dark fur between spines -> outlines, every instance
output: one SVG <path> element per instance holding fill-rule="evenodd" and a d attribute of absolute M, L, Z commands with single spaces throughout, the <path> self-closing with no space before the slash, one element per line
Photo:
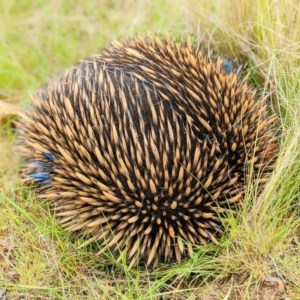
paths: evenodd
<path fill-rule="evenodd" d="M 125 251 L 132 267 L 141 261 L 155 267 L 159 261 L 181 261 L 182 257 L 192 255 L 192 247 L 187 244 L 205 244 L 211 241 L 217 243 L 224 230 L 220 218 L 226 219 L 226 211 L 230 209 L 234 212 L 243 200 L 248 172 L 252 167 L 255 175 L 259 174 L 259 184 L 265 181 L 272 169 L 278 150 L 278 144 L 275 137 L 274 116 L 268 116 L 265 100 L 257 96 L 255 90 L 244 80 L 219 59 L 214 61 L 189 44 L 176 43 L 156 37 L 144 39 L 137 37 L 122 43 L 116 43 L 109 49 L 94 56 L 69 70 L 35 96 L 32 105 L 23 115 L 19 138 L 20 150 L 24 158 L 25 182 L 32 182 L 43 198 L 49 199 L 63 227 L 67 230 L 90 233 L 91 237 L 85 244 L 96 240 L 102 249 L 99 254 L 109 248 L 118 255 Z"/>

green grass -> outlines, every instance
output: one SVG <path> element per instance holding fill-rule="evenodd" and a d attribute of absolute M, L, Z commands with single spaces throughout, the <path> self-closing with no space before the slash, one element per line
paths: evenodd
<path fill-rule="evenodd" d="M 300 204 L 299 199 L 300 165 L 300 6 L 297 0 L 240 0 L 205 0 L 201 1 L 157 0 L 134 1 L 130 0 L 73 1 L 69 0 L 25 1 L 0 0 L 0 99 L 8 103 L 23 105 L 30 102 L 30 97 L 39 87 L 71 65 L 108 45 L 111 40 L 118 40 L 136 34 L 159 33 L 181 38 L 189 34 L 206 50 L 234 58 L 236 64 L 245 63 L 253 84 L 260 87 L 260 94 L 269 96 L 270 107 L 278 116 L 281 135 L 281 152 L 273 175 L 260 195 L 251 184 L 238 219 L 230 218 L 230 232 L 221 242 L 219 246 L 209 245 L 196 250 L 192 259 L 182 261 L 180 265 L 162 265 L 155 271 L 142 267 L 129 270 L 124 261 L 116 262 L 110 252 L 96 258 L 93 247 L 78 249 L 79 242 L 61 229 L 46 203 L 38 200 L 28 187 L 22 187 L 19 178 L 19 159 L 13 148 L 15 137 L 12 120 L 0 114 L 0 293 L 5 290 L 9 299 L 202 299 L 277 299 L 300 299 Z"/>

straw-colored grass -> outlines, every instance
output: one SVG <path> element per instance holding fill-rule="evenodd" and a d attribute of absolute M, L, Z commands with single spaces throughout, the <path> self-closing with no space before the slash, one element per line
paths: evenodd
<path fill-rule="evenodd" d="M 205 0 L 201 1 L 181 0 L 147 0 L 139 1 L 127 0 L 73 1 L 69 0 L 27 1 L 0 0 L 0 299 L 223 299 L 300 299 L 300 253 L 299 226 L 300 206 L 299 202 L 300 162 L 300 2 L 295 0 Z M 204 49 L 234 59 L 236 64 L 243 63 L 251 75 L 251 81 L 259 88 L 261 95 L 269 95 L 270 108 L 278 115 L 281 140 L 281 151 L 273 174 L 262 193 L 258 194 L 254 186 L 249 185 L 249 192 L 237 219 L 230 218 L 230 232 L 221 242 L 219 246 L 210 245 L 197 249 L 192 259 L 185 260 L 179 265 L 161 265 L 155 272 L 142 267 L 129 270 L 124 261 L 117 262 L 109 252 L 96 259 L 92 247 L 77 249 L 79 242 L 61 229 L 46 203 L 37 199 L 30 189 L 20 184 L 18 156 L 13 147 L 15 137 L 12 114 L 22 105 L 30 102 L 30 95 L 40 86 L 71 65 L 108 45 L 110 41 L 138 34 L 144 35 L 148 33 L 168 34 L 177 38 L 183 38 L 191 33 Z M 5 104 L 9 105 L 9 113 L 5 113 Z"/>

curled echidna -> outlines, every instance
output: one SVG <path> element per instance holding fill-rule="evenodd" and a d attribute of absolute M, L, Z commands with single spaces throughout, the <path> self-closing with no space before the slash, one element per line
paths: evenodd
<path fill-rule="evenodd" d="M 42 198 L 49 199 L 65 230 L 91 234 L 85 245 L 95 240 L 105 250 L 109 249 L 119 255 L 125 252 L 133 267 L 141 260 L 154 266 L 161 260 L 169 261 L 175 258 L 179 263 L 181 258 L 190 254 L 192 244 L 205 244 L 210 241 L 217 242 L 217 238 L 223 233 L 221 218 L 226 218 L 227 209 L 235 210 L 243 199 L 249 169 L 263 182 L 272 169 L 278 150 L 273 123 L 275 116 L 268 116 L 265 100 L 257 96 L 246 80 L 239 79 L 237 73 L 225 68 L 220 58 L 212 60 L 188 43 L 184 44 L 158 38 L 138 38 L 121 43 L 114 43 L 110 49 L 96 55 L 72 68 L 33 97 L 33 105 L 23 114 L 20 129 L 19 143 L 25 162 L 26 182 L 33 182 Z"/>

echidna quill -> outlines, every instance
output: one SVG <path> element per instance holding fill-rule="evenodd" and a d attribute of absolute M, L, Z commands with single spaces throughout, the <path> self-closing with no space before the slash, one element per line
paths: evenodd
<path fill-rule="evenodd" d="M 227 210 L 235 211 L 242 201 L 245 191 L 249 169 L 260 178 L 259 184 L 266 180 L 273 167 L 278 151 L 278 144 L 275 137 L 274 116 L 270 116 L 264 99 L 257 96 L 255 90 L 233 70 L 220 59 L 211 59 L 189 43 L 180 43 L 153 37 L 144 38 L 137 37 L 122 43 L 114 43 L 111 48 L 80 63 L 49 84 L 34 97 L 32 105 L 23 113 L 20 126 L 19 143 L 24 161 L 25 182 L 34 183 L 39 196 L 50 201 L 64 229 L 79 233 L 88 233 L 90 237 L 85 244 L 97 242 L 103 251 L 111 251 L 120 257 L 125 253 L 132 267 L 142 261 L 155 267 L 160 261 L 180 261 L 184 257 L 191 255 L 193 245 L 205 244 L 211 241 L 217 243 L 224 230 Z"/>

